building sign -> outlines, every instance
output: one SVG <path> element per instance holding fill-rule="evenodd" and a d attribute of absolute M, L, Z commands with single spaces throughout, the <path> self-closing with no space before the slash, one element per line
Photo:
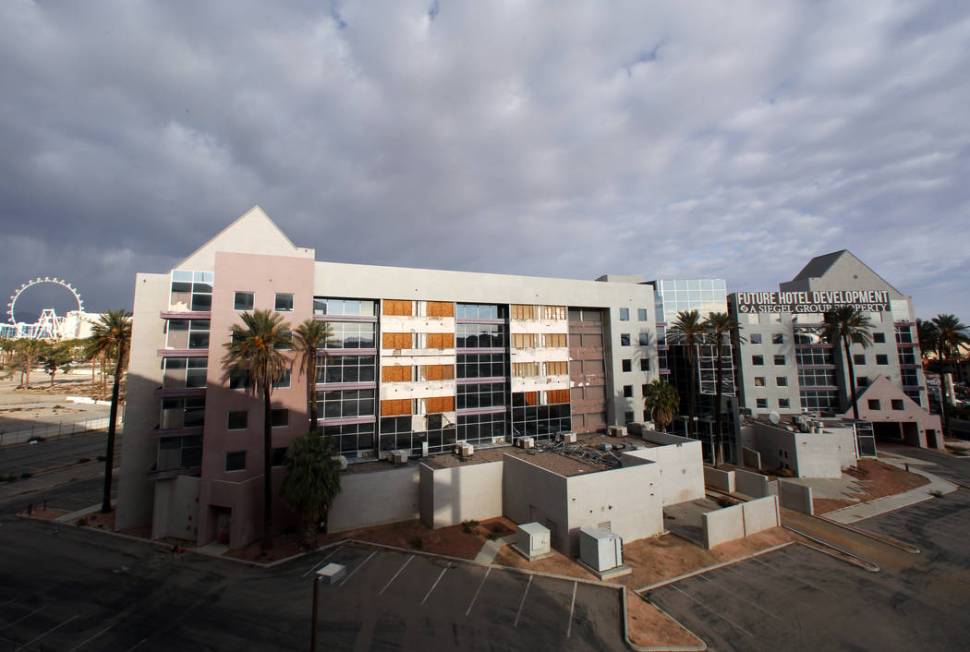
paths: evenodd
<path fill-rule="evenodd" d="M 864 312 L 885 312 L 890 310 L 889 290 L 841 290 L 837 291 L 750 292 L 740 292 L 735 294 L 735 305 L 737 313 L 825 313 L 841 307 L 850 306 Z"/>

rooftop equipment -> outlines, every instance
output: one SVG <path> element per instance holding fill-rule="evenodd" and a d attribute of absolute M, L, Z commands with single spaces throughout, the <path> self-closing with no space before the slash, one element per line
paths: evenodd
<path fill-rule="evenodd" d="M 605 572 L 623 565 L 622 540 L 620 536 L 606 529 L 600 528 L 581 528 L 579 533 L 580 547 L 580 558 L 583 563 L 598 572 Z"/>
<path fill-rule="evenodd" d="M 521 554 L 529 560 L 533 560 L 551 554 L 551 540 L 550 531 L 547 527 L 535 522 L 532 522 L 518 525 L 517 530 L 516 542 L 513 547 Z"/>

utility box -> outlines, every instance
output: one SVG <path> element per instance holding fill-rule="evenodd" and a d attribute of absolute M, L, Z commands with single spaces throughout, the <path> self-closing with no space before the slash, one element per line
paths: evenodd
<path fill-rule="evenodd" d="M 405 450 L 394 450 L 391 454 L 391 460 L 393 464 L 407 464 L 408 460 L 409 452 Z"/>
<path fill-rule="evenodd" d="M 340 564 L 330 562 L 316 572 L 319 580 L 329 585 L 334 585 L 346 576 L 346 567 Z"/>
<path fill-rule="evenodd" d="M 538 559 L 551 554 L 551 539 L 550 530 L 544 526 L 538 523 L 533 522 L 518 525 L 516 542 L 513 546 L 516 550 L 526 558 L 530 560 Z"/>
<path fill-rule="evenodd" d="M 580 558 L 583 563 L 597 572 L 605 572 L 623 565 L 622 546 L 622 540 L 620 536 L 608 530 L 600 528 L 581 528 L 579 533 L 580 547 Z"/>
<path fill-rule="evenodd" d="M 564 432 L 562 435 L 562 439 L 565 444 L 577 444 L 577 434 L 574 432 Z"/>

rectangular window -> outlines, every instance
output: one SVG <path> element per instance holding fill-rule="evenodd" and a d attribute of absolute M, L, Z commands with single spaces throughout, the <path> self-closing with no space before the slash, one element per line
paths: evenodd
<path fill-rule="evenodd" d="M 886 338 L 885 333 L 881 332 L 877 332 L 873 334 L 873 342 L 879 344 L 886 343 Z"/>
<path fill-rule="evenodd" d="M 647 309 L 643 308 L 637 308 L 637 317 L 638 321 L 643 322 L 647 321 L 648 317 L 648 313 Z"/>
<path fill-rule="evenodd" d="M 766 385 L 766 377 L 756 376 L 754 379 L 754 385 L 757 387 L 765 387 Z"/>
<path fill-rule="evenodd" d="M 235 451 L 226 453 L 226 460 L 225 471 L 236 471 L 245 470 L 246 466 L 246 451 Z"/>
<path fill-rule="evenodd" d="M 639 366 L 641 371 L 649 371 L 650 369 L 649 358 L 641 358 L 639 362 Z"/>
<path fill-rule="evenodd" d="M 876 354 L 876 365 L 889 365 L 889 359 L 887 354 Z"/>
<path fill-rule="evenodd" d="M 504 354 L 500 353 L 460 353 L 457 357 L 457 370 L 458 378 L 497 378 L 506 376 Z"/>
<path fill-rule="evenodd" d="M 291 385 L 291 371 L 288 369 L 283 371 L 283 375 L 278 380 L 273 383 L 273 388 L 277 389 L 284 388 L 289 388 Z"/>
<path fill-rule="evenodd" d="M 562 404 L 568 404 L 570 401 L 570 391 L 567 389 L 561 389 L 559 390 L 550 390 L 546 392 L 546 399 L 545 403 L 549 405 Z"/>
<path fill-rule="evenodd" d="M 316 395 L 318 415 L 322 415 L 324 419 L 334 419 L 374 415 L 375 389 L 346 389 L 344 390 L 332 390 L 318 391 Z"/>
<path fill-rule="evenodd" d="M 457 323 L 456 328 L 457 348 L 497 348 L 504 347 L 506 342 L 506 324 Z"/>
<path fill-rule="evenodd" d="M 382 417 L 391 417 L 396 416 L 411 415 L 412 411 L 412 401 L 409 399 L 387 399 L 380 402 L 380 412 Z"/>
<path fill-rule="evenodd" d="M 455 397 L 451 396 L 447 396 L 443 397 L 435 397 L 423 399 L 424 405 L 424 414 L 436 414 L 446 412 L 453 412 L 455 409 Z"/>
<path fill-rule="evenodd" d="M 288 425 L 289 419 L 289 410 L 284 408 L 279 409 L 271 409 L 271 427 L 284 427 Z"/>
<path fill-rule="evenodd" d="M 413 308 L 411 300 L 399 300 L 385 299 L 383 302 L 383 314 L 387 316 L 413 316 Z"/>
<path fill-rule="evenodd" d="M 382 347 L 386 349 L 414 349 L 413 342 L 414 337 L 412 333 L 406 333 L 384 332 L 382 335 Z"/>
<path fill-rule="evenodd" d="M 764 366 L 764 355 L 752 355 L 752 365 L 757 366 Z"/>
<path fill-rule="evenodd" d="M 536 305 L 531 305 L 513 304 L 511 307 L 511 318 L 514 320 L 536 320 Z"/>
<path fill-rule="evenodd" d="M 869 384 L 869 380 L 867 376 L 861 376 L 857 377 L 857 386 L 860 387 L 867 387 Z"/>
<path fill-rule="evenodd" d="M 620 335 L 620 342 L 621 346 L 631 346 L 631 335 L 628 333 L 624 333 Z"/>
<path fill-rule="evenodd" d="M 568 375 L 568 362 L 564 361 L 552 361 L 544 363 L 545 369 L 545 375 L 549 376 L 560 375 Z"/>
<path fill-rule="evenodd" d="M 869 410 L 881 410 L 880 400 L 878 399 L 869 399 L 867 402 Z"/>
<path fill-rule="evenodd" d="M 441 318 L 446 317 L 454 317 L 454 304 L 450 302 L 428 301 L 426 304 L 426 316 L 431 317 L 437 317 Z"/>
<path fill-rule="evenodd" d="M 206 388 L 207 358 L 162 358 L 163 376 L 163 387 L 167 389 L 196 388 Z"/>
<path fill-rule="evenodd" d="M 629 321 L 630 317 L 630 313 L 629 308 L 619 308 L 619 321 Z"/>
<path fill-rule="evenodd" d="M 212 272 L 173 271 L 171 287 L 170 304 L 175 310 L 211 311 L 212 289 L 214 276 Z"/>
<path fill-rule="evenodd" d="M 242 369 L 230 369 L 229 374 L 229 389 L 246 389 L 249 385 L 249 375 L 248 370 Z"/>
<path fill-rule="evenodd" d="M 431 349 L 446 349 L 455 348 L 455 337 L 454 333 L 427 333 L 425 336 L 425 346 L 422 348 Z"/>
<path fill-rule="evenodd" d="M 334 349 L 374 348 L 375 344 L 375 338 L 376 324 L 365 322 L 325 322 L 330 330 L 331 335 L 325 343 L 324 348 Z M 409 347 L 392 347 L 396 348 L 411 348 Z"/>
<path fill-rule="evenodd" d="M 623 394 L 624 398 L 633 398 L 633 385 L 623 385 Z"/>
<path fill-rule="evenodd" d="M 773 361 L 775 366 L 784 366 L 786 363 L 786 355 L 775 355 Z"/>
<path fill-rule="evenodd" d="M 234 294 L 234 309 L 237 310 L 244 311 L 253 310 L 254 306 L 254 292 L 246 292 L 236 291 Z"/>
<path fill-rule="evenodd" d="M 318 358 L 316 383 L 369 383 L 375 381 L 375 356 L 365 356 L 349 355 L 337 356 L 321 354 Z"/>
<path fill-rule="evenodd" d="M 272 448 L 271 464 L 274 468 L 286 465 L 287 452 L 288 448 L 284 447 Z"/>
<path fill-rule="evenodd" d="M 381 382 L 410 382 L 413 378 L 413 367 L 409 365 L 395 365 L 393 366 L 386 366 L 381 368 Z"/>
<path fill-rule="evenodd" d="M 891 404 L 892 410 L 897 411 L 902 411 L 905 409 L 904 405 L 904 401 L 901 399 L 892 399 Z"/>
<path fill-rule="evenodd" d="M 275 298 L 275 310 L 279 312 L 288 312 L 293 310 L 294 301 L 292 293 L 276 293 Z"/>
<path fill-rule="evenodd" d="M 632 372 L 632 359 L 623 359 L 621 362 L 621 367 L 623 372 Z"/>
<path fill-rule="evenodd" d="M 564 306 L 542 306 L 541 309 L 542 318 L 548 320 L 563 321 L 567 319 L 567 308 Z"/>
<path fill-rule="evenodd" d="M 759 333 L 752 333 L 749 337 L 749 342 L 752 344 L 762 344 L 762 335 Z"/>
<path fill-rule="evenodd" d="M 422 365 L 420 368 L 420 378 L 424 381 L 437 381 L 450 380 L 454 379 L 454 367 L 451 365 Z"/>
<path fill-rule="evenodd" d="M 248 425 L 248 415 L 247 411 L 231 411 L 228 413 L 227 428 L 230 430 L 245 430 Z"/>
<path fill-rule="evenodd" d="M 768 407 L 767 399 L 765 398 L 757 398 L 756 401 L 756 407 L 759 408 L 764 409 Z"/>
<path fill-rule="evenodd" d="M 787 387 L 788 385 L 788 378 L 784 376 L 780 376 L 782 377 L 776 377 L 776 386 L 781 387 Z"/>
<path fill-rule="evenodd" d="M 314 297 L 313 302 L 314 315 L 359 316 L 374 317 L 376 314 L 376 301 L 368 299 L 347 299 L 323 297 Z"/>
<path fill-rule="evenodd" d="M 866 359 L 865 354 L 853 354 L 853 363 L 856 365 L 866 365 Z"/>
<path fill-rule="evenodd" d="M 784 342 L 784 335 L 779 333 L 777 333 L 772 335 L 772 344 L 783 344 Z"/>
<path fill-rule="evenodd" d="M 514 333 L 512 336 L 512 346 L 515 348 L 534 348 L 537 346 L 538 338 L 538 334 L 528 333 Z"/>
<path fill-rule="evenodd" d="M 505 406 L 505 382 L 489 383 L 480 383 L 462 384 L 457 386 L 457 409 Z"/>
<path fill-rule="evenodd" d="M 650 346 L 650 333 L 647 331 L 640 331 L 639 334 L 638 342 L 640 346 Z"/>
<path fill-rule="evenodd" d="M 549 333 L 542 336 L 543 346 L 549 348 L 565 348 L 567 345 L 567 336 L 563 333 Z"/>
<path fill-rule="evenodd" d="M 539 375 L 539 363 L 535 362 L 530 362 L 526 363 L 512 363 L 512 375 L 515 377 L 531 377 Z"/>
<path fill-rule="evenodd" d="M 778 401 L 779 408 L 786 408 L 784 409 L 790 408 L 790 400 L 787 398 L 779 398 Z"/>
<path fill-rule="evenodd" d="M 633 411 L 626 411 L 624 414 L 624 424 L 627 425 L 634 423 L 635 419 L 635 415 Z"/>

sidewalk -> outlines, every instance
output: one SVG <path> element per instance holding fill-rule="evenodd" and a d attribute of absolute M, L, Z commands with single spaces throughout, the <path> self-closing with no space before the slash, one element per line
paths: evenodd
<path fill-rule="evenodd" d="M 958 486 L 922 469 L 919 465 L 927 465 L 924 461 L 897 456 L 891 458 L 883 457 L 882 462 L 904 469 L 905 464 L 910 463 L 909 472 L 923 476 L 930 480 L 929 484 L 898 494 L 875 499 L 871 501 L 857 504 L 824 514 L 824 518 L 840 523 L 849 524 L 915 504 L 935 497 L 933 493 L 948 494 L 957 490 Z"/>

